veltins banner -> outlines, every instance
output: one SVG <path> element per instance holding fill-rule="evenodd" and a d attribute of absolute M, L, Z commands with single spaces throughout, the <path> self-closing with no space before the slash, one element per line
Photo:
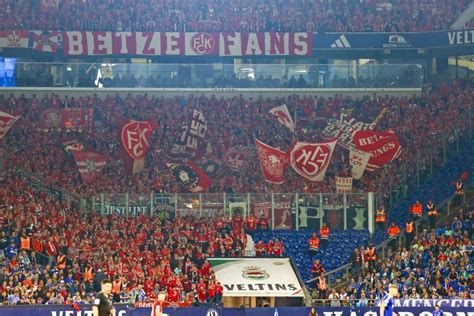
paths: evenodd
<path fill-rule="evenodd" d="M 303 291 L 295 273 L 288 258 L 210 258 L 208 259 L 216 275 L 216 279 L 221 282 L 224 288 L 223 296 L 230 297 L 245 297 L 252 296 L 275 297 L 303 297 Z"/>

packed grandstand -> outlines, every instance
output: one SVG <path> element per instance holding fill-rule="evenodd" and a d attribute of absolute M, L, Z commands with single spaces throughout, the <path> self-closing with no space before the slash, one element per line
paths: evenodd
<path fill-rule="evenodd" d="M 111 282 L 110 300 L 116 307 L 117 315 L 143 315 L 166 306 L 170 315 L 207 315 L 245 315 L 247 307 L 272 307 L 261 312 L 249 311 L 248 315 L 316 315 L 314 309 L 284 309 L 304 306 L 342 315 L 372 313 L 392 305 L 390 288 L 397 288 L 396 307 L 414 308 L 412 314 L 423 313 L 422 306 L 465 312 L 474 305 L 472 177 L 474 170 L 473 116 L 474 84 L 472 57 L 459 58 L 467 50 L 474 55 L 474 3 L 470 0 L 337 0 L 177 1 L 150 0 L 0 1 L 0 152 L 0 315 L 13 315 L 24 308 L 26 315 L 88 312 L 102 300 L 104 282 Z M 313 46 L 300 53 L 296 32 L 321 35 L 337 32 L 325 48 Z M 373 37 L 361 49 L 357 45 L 358 33 Z M 331 50 L 343 59 L 317 57 L 323 51 Z M 207 51 L 196 51 L 201 44 L 221 40 Z M 448 28 L 461 20 L 464 29 L 450 32 Z M 420 48 L 410 34 L 424 36 Z M 147 59 L 137 58 L 139 44 Z M 444 37 L 441 53 L 435 40 Z M 171 50 L 184 42 L 181 53 Z M 376 55 L 372 49 L 382 49 L 384 56 Z M 248 42 L 231 42 L 241 36 Z"/>

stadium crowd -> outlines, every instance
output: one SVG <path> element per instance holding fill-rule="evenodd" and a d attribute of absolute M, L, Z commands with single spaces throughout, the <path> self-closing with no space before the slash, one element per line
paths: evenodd
<path fill-rule="evenodd" d="M 385 258 L 379 260 L 377 252 L 371 253 L 370 247 L 366 248 L 355 249 L 352 262 L 352 278 L 349 285 L 338 290 L 334 289 L 327 295 L 327 290 L 324 286 L 324 281 L 318 281 L 317 286 L 324 295 L 317 295 L 321 299 L 325 299 L 324 303 L 333 306 L 355 306 L 359 307 L 374 306 L 378 300 L 382 299 L 389 284 L 396 284 L 399 288 L 400 298 L 407 299 L 474 299 L 473 232 L 473 226 L 474 211 L 469 211 L 464 218 L 455 217 L 452 224 L 444 228 L 433 230 L 424 229 L 407 247 L 397 247 Z"/>
<path fill-rule="evenodd" d="M 0 28 L 5 29 L 55 30 L 66 31 L 182 31 L 209 32 L 325 32 L 329 31 L 342 32 L 376 32 L 427 31 L 448 29 L 471 1 L 467 0 L 433 0 L 429 1 L 389 0 L 340 1 L 336 0 L 327 1 L 323 0 L 312 1 L 302 0 L 262 0 L 254 1 L 242 0 L 229 2 L 222 0 L 197 0 L 175 1 L 153 0 L 123 0 L 103 1 L 97 0 L 75 1 L 59 1 L 59 6 L 43 5 L 43 1 L 30 1 L 1 0 L 0 4 L 4 9 L 0 14 Z"/>
<path fill-rule="evenodd" d="M 437 89 L 427 86 L 423 95 L 409 98 L 379 97 L 350 98 L 337 95 L 331 98 L 291 96 L 287 98 L 269 98 L 245 99 L 241 97 L 221 98 L 204 96 L 185 98 L 150 97 L 146 94 L 135 96 L 129 95 L 123 98 L 117 94 L 101 98 L 95 95 L 76 98 L 51 95 L 30 98 L 10 96 L 0 97 L 0 110 L 21 115 L 0 146 L 5 153 L 5 169 L 20 169 L 43 178 L 46 184 L 86 197 L 115 192 L 145 193 L 153 190 L 166 193 L 183 192 L 184 189 L 165 164 L 173 161 L 169 157 L 173 142 L 181 130 L 182 122 L 189 122 L 193 107 L 201 109 L 207 122 L 206 146 L 201 156 L 193 159 L 197 164 L 213 161 L 218 165 L 211 177 L 213 183 L 208 192 L 252 192 L 256 193 L 277 192 L 334 192 L 334 174 L 342 175 L 350 169 L 346 150 L 337 147 L 327 173 L 325 182 L 313 182 L 305 181 L 289 168 L 286 172 L 286 179 L 283 185 L 270 185 L 264 181 L 254 147 L 254 137 L 272 146 L 287 150 L 295 139 L 295 135 L 276 120 L 268 111 L 273 107 L 287 103 L 290 113 L 297 113 L 297 123 L 296 134 L 299 141 L 318 141 L 324 139 L 322 132 L 327 123 L 338 118 L 347 108 L 353 108 L 352 117 L 363 122 L 371 122 L 382 110 L 387 109 L 377 128 L 396 132 L 403 150 L 400 158 L 377 172 L 366 172 L 361 181 L 354 182 L 354 192 L 378 189 L 383 195 L 389 191 L 389 178 L 393 188 L 399 188 L 406 178 L 416 175 L 416 158 L 422 167 L 426 165 L 431 151 L 434 165 L 442 163 L 442 149 L 446 142 L 453 142 L 455 131 L 459 136 L 467 127 L 468 109 L 473 103 L 473 92 L 474 81 L 468 79 L 442 85 Z M 155 118 L 159 128 L 153 133 L 146 159 L 144 172 L 129 178 L 124 172 L 120 139 L 117 135 L 119 126 L 129 119 L 147 120 Z M 46 108 L 69 107 L 95 108 L 95 126 L 93 134 L 54 129 L 45 132 L 40 123 L 41 114 Z M 89 185 L 83 185 L 73 157 L 64 154 L 60 144 L 70 139 L 76 139 L 83 143 L 85 148 L 106 156 L 107 164 L 95 181 Z M 240 166 L 235 168 L 236 161 Z"/>
<path fill-rule="evenodd" d="M 113 286 L 114 301 L 132 303 L 150 301 L 161 291 L 167 292 L 169 302 L 183 305 L 220 301 L 223 288 L 213 274 L 212 268 L 206 258 L 211 257 L 230 257 L 246 255 L 247 236 L 244 230 L 248 232 L 257 229 L 256 223 L 237 214 L 233 218 L 221 217 L 210 218 L 176 217 L 155 218 L 151 222 L 147 216 L 130 217 L 102 216 L 95 214 L 82 215 L 67 203 L 56 200 L 43 193 L 34 192 L 25 182 L 15 175 L 8 175 L 3 181 L 0 193 L 0 304 L 64 304 L 93 302 L 94 293 L 99 292 L 101 281 L 106 278 L 114 280 Z M 276 239 L 264 244 L 260 241 L 255 247 L 258 256 L 283 256 L 284 244 Z"/>

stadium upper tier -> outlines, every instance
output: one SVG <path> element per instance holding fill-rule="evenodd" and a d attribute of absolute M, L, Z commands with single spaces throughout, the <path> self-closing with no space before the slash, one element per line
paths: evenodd
<path fill-rule="evenodd" d="M 391 32 L 446 30 L 473 0 L 433 0 L 429 1 L 415 0 L 345 0 L 318 0 L 314 1 L 302 0 L 259 0 L 255 1 L 243 0 L 232 1 L 220 0 L 189 0 L 183 1 L 147 0 L 120 0 L 108 1 L 98 0 L 76 1 L 57 1 L 58 6 L 52 1 L 25 1 L 1 0 L 0 5 L 4 8 L 0 14 L 0 29 L 14 29 L 108 31 L 175 31 L 218 32 L 326 32 L 330 31 L 343 32 Z"/>
<path fill-rule="evenodd" d="M 170 193 L 192 192 L 194 180 L 205 178 L 200 174 L 190 179 L 178 178 L 169 164 L 189 160 L 208 172 L 210 180 L 205 182 L 209 192 L 224 192 L 253 193 L 282 192 L 290 193 L 335 192 L 334 175 L 343 176 L 350 171 L 348 150 L 336 145 L 324 182 L 313 182 L 304 179 L 292 170 L 285 171 L 283 185 L 273 185 L 265 181 L 255 150 L 255 137 L 270 146 L 286 151 L 294 141 L 296 133 L 299 142 L 317 142 L 326 139 L 331 131 L 325 129 L 329 123 L 339 122 L 342 116 L 346 125 L 376 122 L 377 130 L 394 131 L 400 140 L 402 150 L 399 158 L 375 172 L 366 172 L 360 181 L 354 181 L 353 192 L 379 191 L 382 195 L 416 177 L 421 168 L 429 163 L 434 167 L 443 161 L 443 149 L 471 126 L 469 110 L 473 103 L 473 81 L 464 80 L 434 88 L 427 86 L 422 95 L 408 98 L 385 96 L 354 98 L 337 95 L 331 98 L 290 96 L 283 98 L 258 98 L 201 96 L 168 98 L 162 97 L 151 97 L 145 94 L 135 96 L 114 94 L 103 98 L 85 93 L 80 97 L 59 97 L 55 95 L 39 95 L 32 98 L 10 95 L 0 97 L 0 110 L 21 116 L 3 139 L 1 146 L 7 167 L 18 168 L 42 177 L 50 185 L 58 186 L 85 197 L 103 193 L 123 192 L 140 193 L 154 191 Z M 144 172 L 127 178 L 122 157 L 122 146 L 118 135 L 120 127 L 128 120 L 153 120 L 158 126 L 150 137 Z M 73 157 L 64 153 L 61 146 L 77 142 L 88 151 L 92 151 L 105 157 L 107 163 L 91 184 L 83 184 Z M 268 110 L 286 103 L 296 125 L 295 133 L 280 123 Z M 78 109 L 84 115 L 94 110 L 93 120 L 74 117 L 60 119 L 62 111 L 65 107 Z M 207 127 L 207 132 L 199 136 L 188 136 L 183 130 L 195 123 Z M 198 121 L 193 120 L 195 108 L 203 113 Z M 186 153 L 174 151 L 181 148 L 183 134 Z"/>

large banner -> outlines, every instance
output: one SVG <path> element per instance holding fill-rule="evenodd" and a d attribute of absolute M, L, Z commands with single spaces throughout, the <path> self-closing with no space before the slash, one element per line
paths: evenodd
<path fill-rule="evenodd" d="M 298 174 L 307 179 L 314 182 L 323 181 L 325 174 L 330 162 L 337 140 L 331 140 L 331 141 L 316 143 L 296 142 L 289 151 L 291 165 Z"/>
<path fill-rule="evenodd" d="M 353 136 L 353 143 L 357 149 L 370 153 L 370 158 L 367 164 L 367 170 L 372 171 L 389 163 L 398 158 L 401 153 L 401 147 L 396 134 L 394 132 L 386 131 L 357 131 Z"/>
<path fill-rule="evenodd" d="M 87 184 L 91 184 L 105 166 L 107 162 L 107 160 L 105 156 L 93 152 L 87 151 L 74 151 L 73 154 L 74 157 L 83 182 L 83 183 Z"/>
<path fill-rule="evenodd" d="M 218 281 L 223 285 L 224 289 L 223 296 L 228 297 L 247 297 L 251 296 L 268 297 L 304 297 L 302 288 L 290 262 L 289 258 L 208 258 Z"/>
<path fill-rule="evenodd" d="M 313 49 L 317 50 L 321 49 L 328 50 L 347 50 L 370 49 L 421 49 L 445 47 L 455 47 L 470 46 L 474 45 L 474 29 L 468 29 L 464 30 L 456 30 L 432 32 L 427 32 L 411 33 L 407 32 L 389 33 L 384 32 L 372 33 L 336 33 L 314 34 L 313 39 Z"/>
<path fill-rule="evenodd" d="M 121 55 L 168 56 L 200 56 L 204 55 L 225 56 L 271 56 L 288 55 L 307 56 L 312 54 L 312 33 L 204 33 L 182 32 L 82 32 L 72 31 L 62 33 L 64 55 L 69 56 Z"/>
<path fill-rule="evenodd" d="M 48 108 L 41 112 L 40 117 L 40 126 L 44 129 L 48 130 L 53 129 L 63 129 L 63 128 L 76 131 L 85 131 L 90 134 L 92 134 L 94 126 L 94 110 L 92 109 L 70 108 L 66 109 L 52 108 Z"/>
<path fill-rule="evenodd" d="M 340 119 L 328 124 L 322 132 L 324 136 L 332 139 L 337 137 L 338 141 L 338 144 L 345 148 L 349 148 L 352 143 L 352 136 L 354 132 L 362 130 L 372 130 L 376 127 L 376 123 L 367 123 L 358 121 L 354 118 L 349 117 L 345 114 L 341 114 Z"/>
<path fill-rule="evenodd" d="M 154 128 L 156 128 L 152 122 L 142 121 L 131 121 L 123 125 L 120 131 L 120 136 L 124 152 L 124 164 L 127 173 L 132 174 L 138 173 L 142 171 L 144 167 L 145 156 L 148 150 L 150 138 Z"/>
<path fill-rule="evenodd" d="M 21 116 L 16 116 L 0 111 L 0 141 L 6 135 L 8 131 L 19 118 Z"/>
<path fill-rule="evenodd" d="M 168 156 L 173 159 L 186 159 L 191 158 L 199 159 L 204 155 L 207 149 L 207 142 L 208 126 L 207 121 L 202 111 L 195 109 L 193 111 L 192 118 L 189 125 L 183 125 L 181 130 L 178 136 L 175 140 Z"/>
<path fill-rule="evenodd" d="M 266 182 L 277 184 L 282 184 L 284 181 L 284 171 L 288 165 L 288 160 L 287 153 L 282 151 L 278 148 L 272 147 L 262 142 L 257 139 L 255 139 L 256 146 L 257 150 L 257 154 L 260 161 L 262 171 Z"/>

